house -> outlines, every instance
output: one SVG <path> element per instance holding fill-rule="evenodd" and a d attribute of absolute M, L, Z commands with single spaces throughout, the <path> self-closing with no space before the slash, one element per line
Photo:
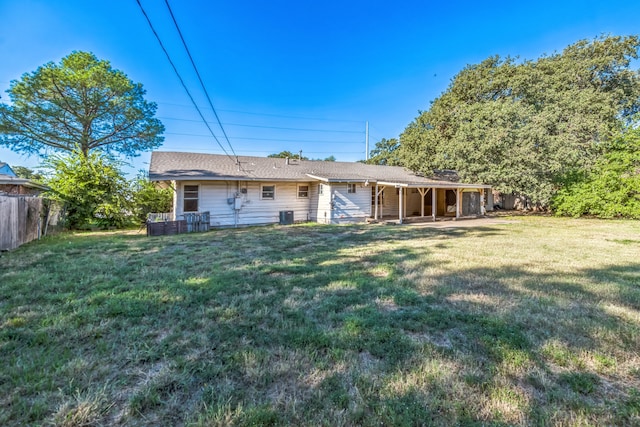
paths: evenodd
<path fill-rule="evenodd" d="M 17 195 L 37 195 L 41 192 L 48 189 L 48 187 L 37 183 L 30 180 L 18 177 L 7 163 L 0 162 L 0 194 Z"/>
<path fill-rule="evenodd" d="M 331 224 L 362 222 L 368 219 L 394 218 L 401 222 L 411 216 L 435 221 L 446 217 L 458 218 L 485 214 L 485 194 L 491 186 L 479 184 L 470 184 L 428 178 L 414 174 L 402 167 L 346 162 L 317 161 L 241 156 L 236 157 L 221 155 L 158 151 L 152 153 L 149 178 L 175 190 L 173 220 L 181 219 L 186 213 L 210 211 L 210 226 L 217 227 L 310 221 Z"/>

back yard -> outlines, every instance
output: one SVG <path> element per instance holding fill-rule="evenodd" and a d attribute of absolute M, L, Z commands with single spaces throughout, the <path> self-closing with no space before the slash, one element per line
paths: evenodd
<path fill-rule="evenodd" d="M 211 231 L 203 234 L 148 238 L 136 233 L 67 234 L 30 244 L 0 256 L 0 425 L 328 425 L 389 425 L 640 424 L 640 222 L 521 217 L 510 223 L 457 229 L 374 225 L 334 226 L 307 225 Z"/>

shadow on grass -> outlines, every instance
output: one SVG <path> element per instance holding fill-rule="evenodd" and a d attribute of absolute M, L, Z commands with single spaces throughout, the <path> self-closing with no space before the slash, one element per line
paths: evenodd
<path fill-rule="evenodd" d="M 635 407 L 618 395 L 608 400 L 599 395 L 600 377 L 571 362 L 569 354 L 583 351 L 608 353 L 611 348 L 601 330 L 621 336 L 624 351 L 638 351 L 638 324 L 625 323 L 602 307 L 609 303 L 639 309 L 638 263 L 573 272 L 560 278 L 550 273 L 533 273 L 517 266 L 499 269 L 452 267 L 451 271 L 430 276 L 427 290 L 418 280 L 433 266 L 432 251 L 445 248 L 448 239 L 507 235 L 501 228 L 410 229 L 391 227 L 298 227 L 223 231 L 201 235 L 143 239 L 127 236 L 98 239 L 83 236 L 46 247 L 51 251 L 21 268 L 36 271 L 31 276 L 16 274 L 0 298 L 4 313 L 0 337 L 3 365 L 2 378 L 10 409 L 1 415 L 7 425 L 17 420 L 42 421 L 79 389 L 90 390 L 92 383 L 115 384 L 103 419 L 113 421 L 121 412 L 143 424 L 193 421 L 204 425 L 217 417 L 232 416 L 236 424 L 313 424 L 392 425 L 508 423 L 500 414 L 478 413 L 471 403 L 497 396 L 527 414 L 528 422 L 550 423 L 553 413 L 542 409 L 549 405 L 560 411 L 578 405 L 580 411 L 609 411 L 622 406 L 633 416 Z M 423 372 L 429 360 L 458 368 L 458 372 Z M 505 372 L 525 395 L 526 399 L 494 380 Z M 604 295 L 593 290 L 600 283 L 609 283 L 617 291 Z M 423 239 L 437 242 L 430 246 L 402 245 L 404 241 Z M 53 401 L 55 406 L 24 405 L 40 397 Z M 565 356 L 567 372 L 556 374 L 554 366 Z M 77 365 L 100 370 L 93 376 L 83 376 Z M 455 402 L 461 393 L 478 394 L 463 403 Z M 401 378 L 415 378 L 407 385 L 393 386 Z M 550 342 L 565 343 L 565 350 L 546 346 Z M 530 372 L 543 372 L 545 382 L 531 376 Z M 31 294 L 15 292 L 28 284 Z M 44 370 L 46 379 L 34 380 Z M 485 299 L 467 298 L 481 293 Z M 23 309 L 31 302 L 34 312 Z"/>

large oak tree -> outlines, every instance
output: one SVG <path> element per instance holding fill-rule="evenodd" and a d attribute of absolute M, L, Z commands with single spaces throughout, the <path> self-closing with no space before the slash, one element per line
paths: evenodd
<path fill-rule="evenodd" d="M 635 36 L 623 37 L 602 37 L 589 41 L 583 40 L 569 46 L 562 52 L 527 61 L 495 57 L 465 68 L 453 79 L 448 89 L 433 102 L 429 110 L 421 113 L 405 130 L 401 136 L 400 158 L 404 165 L 428 175 L 435 169 L 445 168 L 457 170 L 462 179 L 490 184 L 502 192 L 519 194 L 540 205 L 547 205 L 565 178 L 576 171 L 590 168 L 601 155 L 605 142 L 618 133 L 640 108 L 640 78 L 637 71 L 630 69 L 631 59 L 638 57 L 639 38 Z"/>
<path fill-rule="evenodd" d="M 8 91 L 11 101 L 10 105 L 0 103 L 0 144 L 20 153 L 31 154 L 44 154 L 50 152 L 71 152 L 78 151 L 87 157 L 90 151 L 94 150 L 127 156 L 134 156 L 162 145 L 164 126 L 155 118 L 156 104 L 144 99 L 145 91 L 140 83 L 134 83 L 122 72 L 112 68 L 108 61 L 98 59 L 90 52 L 73 52 L 58 64 L 48 63 L 12 82 Z"/>

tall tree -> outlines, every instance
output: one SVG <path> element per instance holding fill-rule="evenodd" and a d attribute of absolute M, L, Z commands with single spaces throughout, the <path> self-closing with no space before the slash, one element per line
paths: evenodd
<path fill-rule="evenodd" d="M 369 159 L 364 162 L 368 164 L 398 166 L 402 164 L 401 160 L 398 156 L 400 144 L 396 138 L 387 139 L 383 138 L 377 142 L 372 150 L 371 150 Z"/>
<path fill-rule="evenodd" d="M 163 138 L 159 135 L 165 130 L 160 121 L 154 117 L 157 105 L 144 99 L 145 91 L 140 83 L 134 83 L 122 72 L 112 68 L 109 62 L 97 59 L 92 53 L 74 52 L 61 60 L 60 64 L 48 63 L 12 82 L 8 91 L 12 105 L 0 104 L 0 144 L 20 153 L 41 154 L 51 150 L 59 152 L 71 152 L 78 150 L 86 157 L 92 149 L 105 152 L 133 156 L 161 145 Z"/>
<path fill-rule="evenodd" d="M 511 58 L 491 57 L 479 64 L 468 66 L 455 77 L 447 90 L 411 123 L 401 135 L 400 157 L 406 166 L 426 174 L 437 168 L 457 169 L 462 179 L 486 183 L 503 192 L 520 194 L 541 205 L 547 205 L 567 174 L 592 166 L 602 152 L 603 143 L 616 134 L 640 107 L 640 79 L 638 73 L 630 68 L 630 60 L 638 57 L 639 38 L 634 36 L 624 37 L 601 37 L 591 41 L 583 40 L 569 46 L 562 52 L 530 61 L 517 61 Z"/>

